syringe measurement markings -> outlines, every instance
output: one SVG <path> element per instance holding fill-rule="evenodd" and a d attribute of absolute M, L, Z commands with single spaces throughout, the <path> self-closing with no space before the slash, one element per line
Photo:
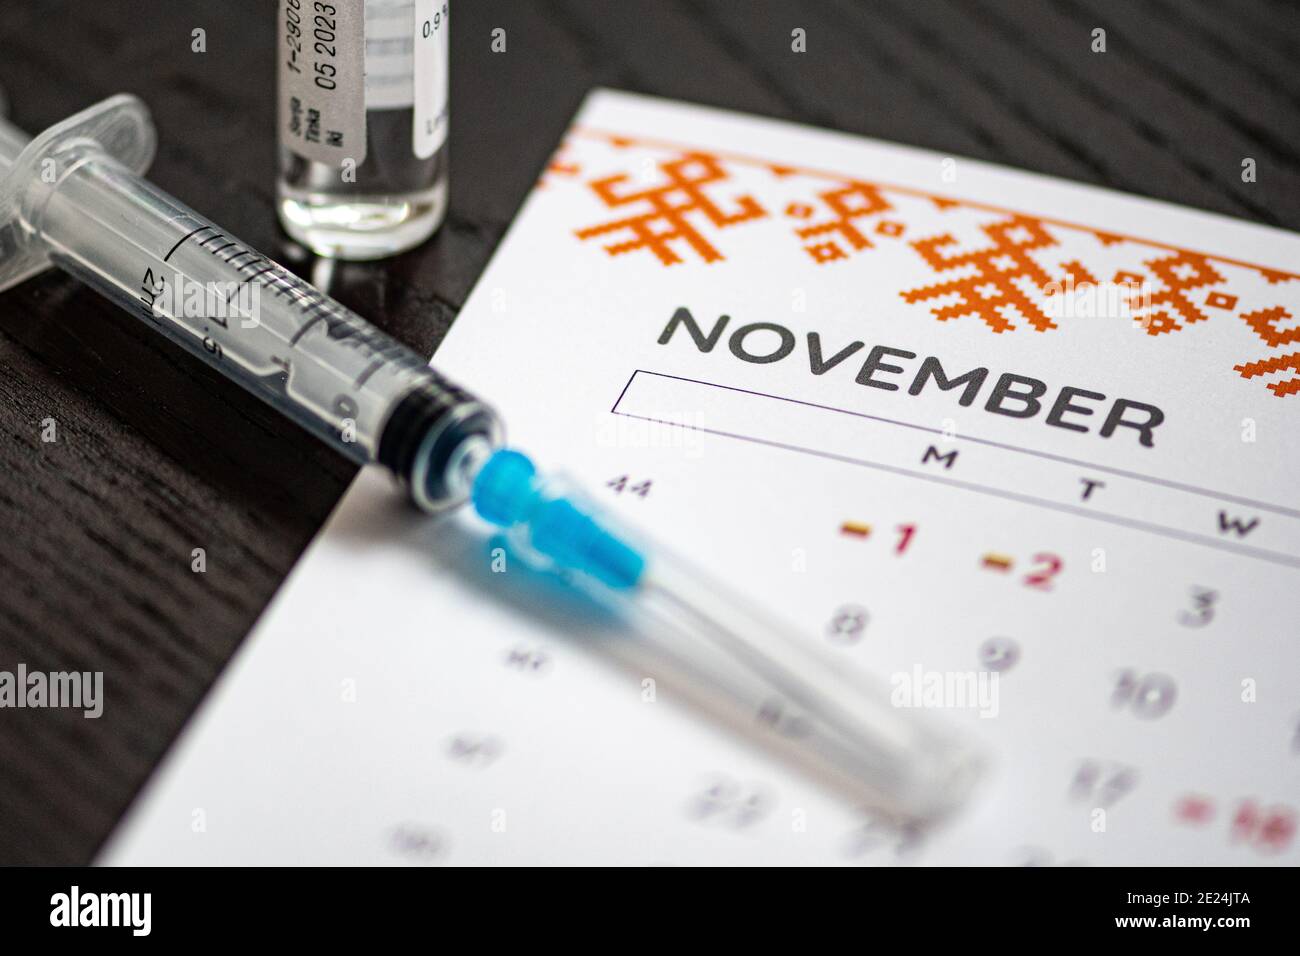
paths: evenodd
<path fill-rule="evenodd" d="M 168 262 L 173 254 L 187 241 L 191 238 L 204 230 L 214 228 L 209 225 L 202 225 L 187 234 L 178 241 L 163 258 L 162 262 Z"/>
<path fill-rule="evenodd" d="M 361 387 L 377 372 L 387 364 L 394 363 L 400 368 L 423 368 L 423 362 L 406 355 L 405 347 L 390 339 L 381 331 L 350 320 L 346 313 L 338 311 L 327 297 L 307 286 L 268 257 L 254 252 L 233 240 L 219 246 L 213 244 L 229 237 L 215 230 L 213 234 L 197 243 L 198 247 L 228 264 L 245 255 L 254 255 L 253 259 L 235 268 L 240 273 L 250 269 L 258 269 L 244 278 L 226 299 L 230 303 L 243 285 L 259 281 L 278 298 L 297 301 L 308 318 L 289 339 L 289 347 L 294 348 L 309 331 L 318 324 L 332 318 L 350 333 L 339 341 L 346 346 L 368 350 L 375 358 L 354 381 L 357 388 Z M 188 240 L 213 227 L 205 223 L 182 237 L 164 258 L 165 263 Z M 233 247 L 241 250 L 223 258 L 221 253 Z"/>
<path fill-rule="evenodd" d="M 244 281 L 251 281 L 253 278 L 273 269 L 275 264 L 263 258 L 259 258 L 243 265 L 237 268 L 237 272 L 241 274 L 250 269 L 255 269 L 264 262 L 266 263 L 265 267 L 244 277 Z"/>
<path fill-rule="evenodd" d="M 259 253 L 246 250 L 246 252 L 240 253 L 226 260 L 229 265 L 242 255 L 251 253 L 255 256 L 251 261 L 236 268 L 236 272 L 242 274 L 247 268 L 255 268 L 263 262 L 268 263 L 265 267 L 244 278 L 231 292 L 225 301 L 229 305 L 242 288 L 252 282 L 259 276 L 274 268 L 275 263 Z"/>
<path fill-rule="evenodd" d="M 384 359 L 380 358 L 368 365 L 356 379 L 354 383 L 355 387 L 362 388 L 373 374 L 383 367 L 386 363 Z"/>
<path fill-rule="evenodd" d="M 227 306 L 234 301 L 235 295 L 239 295 L 239 290 L 257 278 L 261 273 L 270 271 L 269 264 L 263 271 L 254 273 L 245 280 L 234 287 L 226 298 L 226 302 Z"/>
<path fill-rule="evenodd" d="M 215 255 L 228 265 L 233 265 L 234 261 L 242 256 L 249 254 L 249 250 L 243 246 L 240 250 L 232 254 L 224 256 L 219 255 L 220 249 Z M 231 245 L 240 245 L 235 243 Z"/>
<path fill-rule="evenodd" d="M 304 294 L 300 286 L 277 269 L 277 264 L 262 254 L 253 251 L 241 246 L 241 251 L 224 259 L 227 264 L 231 264 L 240 257 L 247 254 L 253 255 L 254 259 L 236 268 L 239 272 L 253 268 L 264 262 L 266 266 L 248 277 L 244 282 L 249 282 L 269 272 L 271 276 L 262 283 L 280 298 L 295 297 L 299 302 L 310 303 L 310 297 Z M 220 259 L 220 253 L 233 246 L 240 247 L 238 241 L 231 241 L 219 247 L 209 248 L 211 244 L 227 237 L 208 224 L 204 224 L 189 232 L 176 243 L 163 259 L 166 263 L 184 243 L 206 230 L 213 229 L 214 235 L 207 237 L 198 243 L 198 247 Z M 238 287 L 227 300 L 228 304 L 238 291 Z M 294 336 L 293 343 L 301 336 L 301 330 Z"/>
<path fill-rule="evenodd" d="M 226 259 L 227 264 L 233 264 L 235 260 L 244 255 L 251 255 L 255 258 L 249 261 L 257 261 L 264 258 L 258 253 L 245 247 L 244 251 L 231 256 Z M 238 268 L 242 270 L 242 266 Z"/>
<path fill-rule="evenodd" d="M 312 317 L 300 327 L 292 336 L 289 341 L 290 347 L 296 347 L 298 343 L 307 332 L 316 324 L 324 320 L 323 316 L 316 315 Z"/>
<path fill-rule="evenodd" d="M 265 283 L 268 288 L 280 298 L 289 297 L 304 305 L 308 304 L 310 299 L 302 290 L 301 286 L 296 277 L 293 277 L 280 267 L 272 271 L 272 276 Z"/>
<path fill-rule="evenodd" d="M 226 299 L 228 306 L 239 292 L 240 288 L 254 281 L 259 276 L 272 269 L 274 265 L 269 265 L 241 281 Z"/>

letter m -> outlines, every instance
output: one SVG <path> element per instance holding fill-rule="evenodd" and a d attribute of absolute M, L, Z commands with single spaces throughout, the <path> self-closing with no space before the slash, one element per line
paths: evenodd
<path fill-rule="evenodd" d="M 955 462 L 959 451 L 955 449 L 941 454 L 936 447 L 932 445 L 927 448 L 922 460 L 923 465 L 932 460 L 936 460 L 942 462 L 945 470 L 950 469 Z"/>
<path fill-rule="evenodd" d="M 989 370 L 983 367 L 976 368 L 964 374 L 951 378 L 947 378 L 938 359 L 933 357 L 926 357 L 909 389 L 909 395 L 919 395 L 931 377 L 939 389 L 945 391 L 960 387 L 964 388 L 958 403 L 963 406 L 971 405 L 984 382 Z"/>
<path fill-rule="evenodd" d="M 131 900 L 127 893 L 111 894 L 107 893 L 102 896 L 102 915 L 101 924 L 107 926 L 124 926 L 130 924 Z"/>

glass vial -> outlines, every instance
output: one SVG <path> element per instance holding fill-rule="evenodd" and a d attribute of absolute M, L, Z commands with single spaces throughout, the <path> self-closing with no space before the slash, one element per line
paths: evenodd
<path fill-rule="evenodd" d="M 319 255 L 354 260 L 379 259 L 412 248 L 427 239 L 444 220 L 448 199 L 448 0 L 278 0 L 279 153 L 278 210 L 285 232 Z"/>

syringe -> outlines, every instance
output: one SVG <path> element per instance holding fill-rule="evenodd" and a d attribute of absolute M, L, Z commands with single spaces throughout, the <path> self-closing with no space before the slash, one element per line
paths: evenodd
<path fill-rule="evenodd" d="M 774 726 L 792 750 L 878 805 L 906 818 L 934 818 L 961 803 L 977 776 L 980 759 L 960 738 L 891 705 L 884 689 L 832 662 L 709 577 L 620 531 L 580 497 L 541 478 L 526 456 L 501 447 L 503 427 L 490 407 L 433 371 L 419 355 L 142 178 L 157 143 L 147 110 L 137 98 L 119 94 L 30 139 L 0 118 L 0 292 L 54 264 L 121 304 L 357 462 L 382 464 L 401 480 L 418 506 L 433 513 L 471 500 L 480 516 L 508 530 L 519 554 L 536 565 L 587 582 L 598 595 L 629 607 L 645 621 L 643 646 L 670 657 L 714 698 L 727 697 L 740 717 Z"/>
<path fill-rule="evenodd" d="M 0 291 L 53 263 L 105 294 L 311 430 L 349 458 L 362 463 L 376 460 L 397 474 L 420 507 L 433 512 L 466 500 L 473 466 L 501 441 L 500 425 L 492 410 L 433 371 L 419 356 L 290 272 L 141 178 L 152 159 L 157 139 L 146 108 L 138 99 L 117 95 L 51 128 L 30 142 L 9 124 L 0 122 Z"/>

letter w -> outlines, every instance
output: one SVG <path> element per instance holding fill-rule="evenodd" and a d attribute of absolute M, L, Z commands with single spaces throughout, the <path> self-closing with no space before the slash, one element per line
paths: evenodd
<path fill-rule="evenodd" d="M 1250 519 L 1249 523 L 1243 523 L 1238 517 L 1229 518 L 1224 510 L 1219 510 L 1218 515 L 1219 531 L 1225 534 L 1229 531 L 1235 531 L 1238 537 L 1244 537 L 1253 530 L 1259 523 L 1259 517 Z"/>

